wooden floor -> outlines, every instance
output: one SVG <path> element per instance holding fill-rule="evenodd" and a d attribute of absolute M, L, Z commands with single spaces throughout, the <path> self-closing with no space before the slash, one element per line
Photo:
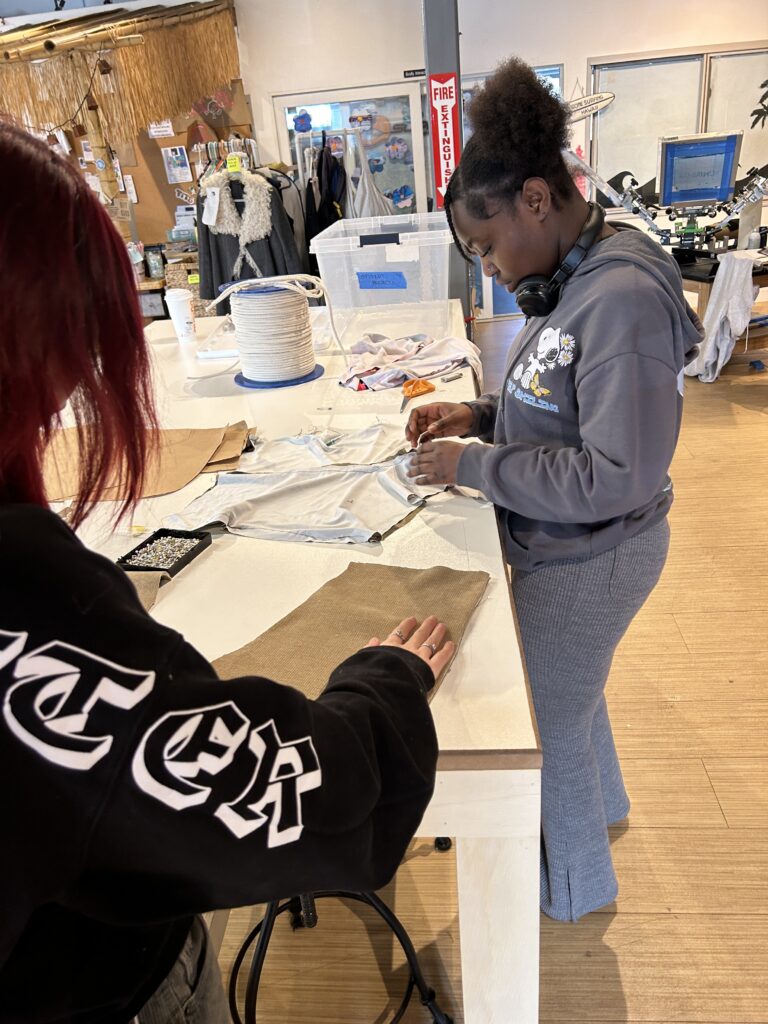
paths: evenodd
<path fill-rule="evenodd" d="M 671 517 L 672 546 L 663 578 L 617 652 L 608 688 L 611 717 L 633 807 L 628 826 L 613 830 L 612 844 L 621 893 L 616 904 L 571 926 L 542 919 L 541 1021 L 563 1024 L 652 1024 L 767 1024 L 768 1004 L 768 373 L 757 374 L 740 364 L 711 386 L 688 380 L 683 431 L 673 467 L 676 497 Z M 259 1024 L 368 1022 L 386 1024 L 397 1008 L 405 982 L 403 962 L 386 929 L 373 926 L 369 911 L 322 903 L 317 930 L 293 933 L 282 918 L 267 960 L 259 1004 Z M 453 853 L 437 853 L 428 842 L 418 842 L 385 895 L 407 926 L 443 1008 L 460 1024 L 460 974 Z M 498 322 L 477 331 L 489 388 L 496 386 L 513 323 Z M 241 939 L 260 913 L 249 909 L 234 913 L 220 957 L 226 975 Z M 428 1024 L 432 1017 L 416 1003 L 403 1020 Z"/>

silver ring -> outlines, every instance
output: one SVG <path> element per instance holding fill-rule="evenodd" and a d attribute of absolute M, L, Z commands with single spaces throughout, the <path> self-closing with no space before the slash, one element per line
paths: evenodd
<path fill-rule="evenodd" d="M 437 650 L 437 645 L 431 643 L 425 642 L 418 646 L 425 647 L 431 650 L 432 655 L 434 656 Z"/>
<path fill-rule="evenodd" d="M 399 629 L 394 629 L 396 630 L 393 630 L 391 635 L 395 635 L 401 639 L 401 641 L 406 642 L 406 638 Z"/>

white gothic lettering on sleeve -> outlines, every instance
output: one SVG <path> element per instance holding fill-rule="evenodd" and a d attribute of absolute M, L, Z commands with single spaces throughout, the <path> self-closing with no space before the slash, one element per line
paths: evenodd
<path fill-rule="evenodd" d="M 154 685 L 155 672 L 131 670 L 66 643 L 53 641 L 25 654 L 23 648 L 27 634 L 0 632 L 0 671 L 11 673 L 15 682 L 6 689 L 3 704 L 3 715 L 10 730 L 21 741 L 49 761 L 63 767 L 83 771 L 90 769 L 108 754 L 114 741 L 114 711 L 129 711 L 147 697 Z"/>
<path fill-rule="evenodd" d="M 132 765 L 134 779 L 144 792 L 177 811 L 202 804 L 212 798 L 215 805 L 217 781 L 236 758 L 246 765 L 250 779 L 235 801 L 218 804 L 212 812 L 237 838 L 243 838 L 268 823 L 267 846 L 271 848 L 294 842 L 300 838 L 303 828 L 301 794 L 321 786 L 322 774 L 311 737 L 282 742 L 273 719 L 255 729 L 233 701 L 167 714 L 152 725 L 139 744 Z"/>
<path fill-rule="evenodd" d="M 211 812 L 238 840 L 253 833 L 266 824 L 267 847 L 274 848 L 298 841 L 303 831 L 302 794 L 321 787 L 322 771 L 311 737 L 282 741 L 273 718 L 256 727 L 232 700 L 215 705 L 169 712 L 151 724 L 138 744 L 132 762 L 132 775 L 140 790 L 177 812 L 211 802 Z M 24 654 L 28 633 L 0 630 L 0 683 L 4 683 L 3 719 L 14 736 L 42 757 L 63 768 L 88 771 L 106 757 L 115 742 L 115 713 L 132 711 L 153 691 L 156 673 L 126 668 L 56 639 Z M 232 783 L 224 775 L 236 761 L 240 778 L 249 780 L 232 801 Z"/>

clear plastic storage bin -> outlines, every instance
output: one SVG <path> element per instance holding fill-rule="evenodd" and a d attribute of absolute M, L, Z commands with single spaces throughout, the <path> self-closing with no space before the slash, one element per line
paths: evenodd
<path fill-rule="evenodd" d="M 397 336 L 413 333 L 424 333 L 440 337 L 449 331 L 449 255 L 452 238 L 444 212 L 371 218 L 340 220 L 312 239 L 310 250 L 317 258 L 320 275 L 328 291 L 338 329 L 344 341 L 354 340 L 362 334 L 371 331 Z"/>

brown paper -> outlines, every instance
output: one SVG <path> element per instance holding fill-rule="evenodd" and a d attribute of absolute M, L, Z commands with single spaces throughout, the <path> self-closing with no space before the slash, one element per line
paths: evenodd
<path fill-rule="evenodd" d="M 148 611 L 153 607 L 157 600 L 159 590 L 162 585 L 171 579 L 168 572 L 160 571 L 126 572 L 127 576 L 134 585 L 144 609 Z"/>
<path fill-rule="evenodd" d="M 157 443 L 152 445 L 142 495 L 145 499 L 179 490 L 200 474 L 224 440 L 225 429 L 220 427 L 205 429 L 182 429 L 162 430 L 157 433 Z M 73 498 L 78 494 L 80 465 L 77 431 L 72 427 L 55 432 L 45 456 L 44 475 L 46 494 L 50 502 Z M 121 489 L 119 480 L 116 476 L 99 496 L 99 500 L 119 500 Z"/>
<path fill-rule="evenodd" d="M 218 447 L 203 470 L 204 473 L 233 471 L 238 468 L 240 457 L 247 441 L 249 429 L 245 421 L 239 421 L 238 423 L 227 426 L 222 443 Z"/>
<path fill-rule="evenodd" d="M 430 614 L 436 615 L 448 628 L 448 638 L 459 644 L 469 621 L 486 588 L 489 578 L 486 572 L 454 570 L 443 566 L 422 570 L 383 565 L 352 562 L 345 571 L 315 592 L 310 598 L 249 644 L 216 660 L 213 664 L 220 678 L 229 679 L 247 675 L 259 675 L 292 685 L 314 700 L 323 690 L 333 669 L 346 658 L 360 649 L 375 635 L 382 639 L 406 617 L 415 616 L 420 622 Z"/>

